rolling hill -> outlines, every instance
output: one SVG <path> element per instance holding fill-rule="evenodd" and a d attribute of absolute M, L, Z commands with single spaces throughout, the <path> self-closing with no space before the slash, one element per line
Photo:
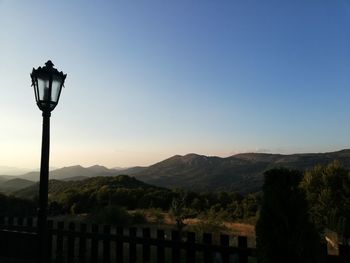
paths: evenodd
<path fill-rule="evenodd" d="M 101 187 L 106 187 L 116 189 L 116 188 L 137 189 L 159 189 L 159 187 L 150 185 L 134 178 L 126 175 L 121 175 L 117 176 L 104 176 L 94 177 L 82 180 L 74 181 L 67 181 L 53 180 L 55 179 L 49 181 L 49 196 L 53 196 L 58 195 L 64 192 L 76 191 L 87 192 L 98 192 Z M 13 193 L 16 197 L 28 199 L 31 199 L 38 195 L 39 187 L 39 182 L 27 187 Z"/>
<path fill-rule="evenodd" d="M 61 180 L 68 180 L 72 178 L 76 180 L 78 178 L 84 179 L 89 177 L 104 176 L 114 176 L 119 174 L 121 173 L 113 169 L 109 169 L 103 166 L 96 165 L 94 166 L 88 167 L 86 168 L 79 165 L 75 166 L 65 167 L 51 171 L 50 172 L 50 179 Z M 34 181 L 39 181 L 39 172 L 30 172 L 23 175 L 19 176 L 21 178 Z"/>
<path fill-rule="evenodd" d="M 335 159 L 341 161 L 346 168 L 350 169 L 350 150 L 336 151 L 338 152 L 322 153 L 298 154 L 287 155 L 256 153 L 247 153 L 234 155 L 226 158 L 212 157 L 194 154 L 188 154 L 184 156 L 177 155 L 163 161 L 150 166 L 139 173 L 134 174 L 135 178 L 153 185 L 170 188 L 181 188 L 198 191 L 211 191 L 215 190 L 236 191 L 244 194 L 245 193 L 257 191 L 261 189 L 263 182 L 263 172 L 274 167 L 284 167 L 301 170 L 303 171 L 318 164 L 327 164 Z"/>
<path fill-rule="evenodd" d="M 35 184 L 35 182 L 29 180 L 18 178 L 14 178 L 1 183 L 0 184 L 0 192 L 5 193 L 9 193 L 25 188 Z"/>
<path fill-rule="evenodd" d="M 261 190 L 263 182 L 263 172 L 274 167 L 285 167 L 293 169 L 304 170 L 312 167 L 318 164 L 327 164 L 334 160 L 338 160 L 342 162 L 346 168 L 350 169 L 350 150 L 342 150 L 337 152 L 321 153 L 297 154 L 288 155 L 259 153 L 247 153 L 239 154 L 224 158 L 212 156 L 212 157 L 196 154 L 176 155 L 148 167 L 135 167 L 123 169 L 109 169 L 105 167 L 97 165 L 85 168 L 78 165 L 54 170 L 50 172 L 50 179 L 65 181 L 71 183 L 78 182 L 87 178 L 96 177 L 114 177 L 121 174 L 132 176 L 139 180 L 152 185 L 169 188 L 183 188 L 188 190 L 201 191 L 214 191 L 218 190 L 231 191 L 236 191 L 244 194 Z M 33 181 L 38 181 L 39 177 L 39 172 L 32 172 L 20 176 L 20 178 Z M 0 184 L 13 177 L 6 176 Z"/>

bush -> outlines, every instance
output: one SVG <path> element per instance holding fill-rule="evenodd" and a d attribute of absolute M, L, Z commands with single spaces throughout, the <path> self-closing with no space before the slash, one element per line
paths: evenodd
<path fill-rule="evenodd" d="M 301 172 L 281 168 L 269 170 L 265 174 L 265 179 L 263 187 L 263 196 L 260 214 L 256 227 L 256 240 L 259 260 L 263 263 L 278 263 L 283 262 L 287 263 L 308 262 L 319 262 L 320 252 L 320 239 L 315 227 L 309 220 L 307 201 L 304 193 L 299 186 L 302 176 Z"/>
<path fill-rule="evenodd" d="M 7 196 L 3 194 L 0 193 L 0 215 L 7 216 L 14 216 L 19 217 L 32 216 L 36 215 L 36 207 L 37 203 L 33 202 L 33 201 L 17 198 L 13 196 Z"/>
<path fill-rule="evenodd" d="M 95 211 L 94 213 L 90 214 L 90 215 L 89 219 L 93 222 L 99 224 L 123 225 L 127 225 L 130 224 L 132 218 L 125 208 L 120 207 L 115 205 L 109 205 Z"/>
<path fill-rule="evenodd" d="M 132 224 L 143 224 L 147 222 L 145 213 L 143 211 L 139 210 L 136 211 L 130 214 L 131 216 L 131 220 Z"/>
<path fill-rule="evenodd" d="M 301 186 L 306 191 L 306 196 L 310 206 L 310 213 L 314 222 L 321 233 L 327 228 L 332 230 L 346 237 L 350 237 L 350 176 L 349 171 L 342 166 L 340 162 L 335 161 L 326 166 L 319 165 L 306 172 L 302 181 Z"/>
<path fill-rule="evenodd" d="M 156 208 L 152 208 L 148 210 L 148 213 L 150 221 L 155 223 L 158 224 L 163 224 L 164 222 L 164 215 L 162 211 L 162 210 Z"/>
<path fill-rule="evenodd" d="M 227 215 L 226 214 L 223 210 L 217 211 L 213 208 L 212 208 L 205 213 L 201 214 L 199 218 L 200 220 L 199 222 L 194 225 L 188 226 L 188 230 L 196 232 L 196 237 L 200 237 L 205 233 L 211 233 L 215 235 L 217 235 L 223 232 L 227 232 L 227 228 L 224 224 L 224 221 Z"/>

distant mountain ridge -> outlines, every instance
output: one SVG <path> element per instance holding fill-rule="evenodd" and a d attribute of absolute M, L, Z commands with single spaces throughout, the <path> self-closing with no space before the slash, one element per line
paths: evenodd
<path fill-rule="evenodd" d="M 213 156 L 205 156 L 192 153 L 183 156 L 176 155 L 148 167 L 134 167 L 122 169 L 109 169 L 103 166 L 96 165 L 86 168 L 79 165 L 62 168 L 50 171 L 50 179 L 65 181 L 78 181 L 87 179 L 93 177 L 113 177 L 122 174 L 132 176 L 139 180 L 152 185 L 169 188 L 182 188 L 197 191 L 215 191 L 220 190 L 244 193 L 259 191 L 262 187 L 264 171 L 276 167 L 284 167 L 293 169 L 304 170 L 312 167 L 318 164 L 327 164 L 335 160 L 339 160 L 348 169 L 350 169 L 350 148 L 342 151 L 323 153 L 291 154 L 292 155 L 260 153 L 245 153 L 233 155 L 225 158 Z M 18 177 L 27 180 L 34 181 L 39 181 L 39 172 L 30 172 Z M 9 180 L 17 177 L 9 176 L 0 176 L 0 185 Z M 23 182 L 19 182 L 15 185 L 21 186 Z"/>
<path fill-rule="evenodd" d="M 23 174 L 30 171 L 30 169 L 19 168 L 7 166 L 0 166 L 0 174 L 6 174 L 4 175 L 14 176 Z"/>
<path fill-rule="evenodd" d="M 67 180 L 71 178 L 82 178 L 80 179 L 99 176 L 114 176 L 119 174 L 121 173 L 117 171 L 112 169 L 109 169 L 103 166 L 96 165 L 89 167 L 86 168 L 79 165 L 74 165 L 76 166 L 65 167 L 58 169 L 50 171 L 50 179 L 63 180 Z M 21 178 L 34 181 L 39 181 L 40 173 L 38 172 L 30 172 L 23 175 L 19 176 Z"/>
<path fill-rule="evenodd" d="M 11 179 L 2 183 L 0 183 L 0 192 L 3 193 L 11 193 L 24 188 L 31 186 L 35 184 L 35 182 L 29 180 L 18 178 L 13 178 L 15 179 Z"/>
<path fill-rule="evenodd" d="M 245 193 L 257 191 L 261 189 L 263 182 L 263 173 L 267 170 L 276 167 L 284 167 L 303 171 L 318 164 L 327 164 L 335 160 L 339 160 L 346 168 L 350 169 L 350 150 L 342 150 L 337 152 L 321 153 L 295 154 L 288 155 L 259 153 L 243 153 L 224 158 L 216 157 L 211 157 L 195 154 L 188 154 L 183 156 L 177 155 L 155 164 L 133 175 L 138 179 L 147 183 L 163 187 L 174 188 L 181 188 L 198 191 L 212 191 L 216 190 L 235 191 Z"/>

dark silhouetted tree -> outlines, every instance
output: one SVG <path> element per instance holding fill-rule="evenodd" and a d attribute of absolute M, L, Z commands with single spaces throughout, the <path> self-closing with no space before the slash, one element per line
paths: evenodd
<path fill-rule="evenodd" d="M 308 207 L 304 192 L 298 187 L 303 175 L 300 172 L 281 168 L 265 171 L 265 179 L 263 187 L 263 196 L 260 214 L 256 227 L 257 245 L 259 262 L 266 263 L 297 263 L 320 262 L 320 239 L 315 227 L 309 220 Z"/>
<path fill-rule="evenodd" d="M 326 166 L 319 165 L 306 172 L 304 177 L 301 183 L 301 187 L 305 190 L 307 199 L 309 203 L 311 217 L 321 232 L 326 228 L 330 229 L 346 237 L 350 237 L 350 176 L 349 171 L 344 168 L 339 161 L 335 161 Z"/>

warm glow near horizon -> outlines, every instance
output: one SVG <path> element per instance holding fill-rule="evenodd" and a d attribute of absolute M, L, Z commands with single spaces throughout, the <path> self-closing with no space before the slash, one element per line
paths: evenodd
<path fill-rule="evenodd" d="M 36 169 L 40 164 L 41 130 L 41 113 L 35 104 L 29 74 L 33 67 L 43 66 L 48 59 L 52 60 L 56 68 L 67 74 L 66 87 L 62 92 L 60 101 L 51 118 L 51 147 L 50 166 L 57 167 L 76 165 L 91 166 L 96 164 L 113 167 L 147 166 L 177 154 L 197 153 L 205 155 L 226 157 L 241 152 L 296 153 L 336 151 L 350 147 L 350 88 L 350 3 L 346 1 L 252 1 L 213 1 L 181 0 L 167 3 L 155 0 L 139 2 L 119 1 L 90 2 L 82 1 L 0 1 L 0 29 L 2 33 L 0 44 L 0 166 Z"/>

